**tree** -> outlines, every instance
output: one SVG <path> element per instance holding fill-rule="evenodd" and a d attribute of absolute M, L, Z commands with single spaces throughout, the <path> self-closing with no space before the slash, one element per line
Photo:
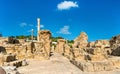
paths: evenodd
<path fill-rule="evenodd" d="M 58 39 L 65 39 L 62 37 L 51 37 L 52 42 L 57 42 Z"/>
<path fill-rule="evenodd" d="M 31 35 L 26 35 L 28 36 L 22 35 L 16 36 L 17 39 L 27 39 L 31 40 Z M 37 38 L 35 35 L 34 37 L 35 41 Z"/>
<path fill-rule="evenodd" d="M 72 43 L 73 45 L 74 41 L 75 40 L 68 40 L 68 43 Z"/>

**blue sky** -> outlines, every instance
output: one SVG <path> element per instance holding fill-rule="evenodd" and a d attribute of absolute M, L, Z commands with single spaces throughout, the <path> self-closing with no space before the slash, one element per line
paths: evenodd
<path fill-rule="evenodd" d="M 30 30 L 33 29 L 35 30 L 35 36 L 36 34 L 37 18 L 39 17 L 41 20 L 41 29 L 46 30 L 46 29 L 51 31 L 53 36 L 61 36 L 65 38 L 66 39 L 74 39 L 79 35 L 81 31 L 85 31 L 88 35 L 89 37 L 89 41 L 94 41 L 100 39 L 109 39 L 113 36 L 119 34 L 120 34 L 120 7 L 119 0 L 0 0 L 0 32 L 2 32 L 3 36 L 20 35 L 30 35 Z"/>

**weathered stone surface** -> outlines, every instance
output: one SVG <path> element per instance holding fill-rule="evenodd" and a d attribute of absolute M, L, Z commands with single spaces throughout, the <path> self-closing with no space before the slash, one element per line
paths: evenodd
<path fill-rule="evenodd" d="M 88 60 L 93 61 L 101 61 L 106 60 L 105 56 L 103 55 L 99 55 L 101 54 L 97 55 L 89 55 L 88 58 L 87 56 Z"/>
<path fill-rule="evenodd" d="M 34 49 L 35 56 L 33 57 L 38 58 L 40 57 L 41 60 L 42 57 L 46 57 L 43 59 L 49 59 L 50 55 L 51 48 L 50 44 L 51 46 L 51 40 L 50 39 L 51 35 L 50 31 L 46 30 L 42 30 L 44 31 L 39 31 L 39 36 L 40 40 L 39 38 L 40 42 L 36 42 L 34 45 L 34 47 L 35 51 Z"/>
<path fill-rule="evenodd" d="M 18 44 L 7 44 L 7 40 L 5 43 L 5 40 L 0 41 L 0 52 L 2 53 L 0 56 L 0 65 L 7 65 L 19 67 L 20 66 L 23 64 L 23 59 L 31 59 L 42 60 L 49 59 L 50 57 L 51 48 L 53 53 L 55 51 L 57 52 L 64 55 L 65 56 L 74 64 L 79 67 L 82 71 L 89 71 L 87 72 L 94 71 L 102 71 L 106 70 L 106 71 L 120 68 L 120 58 L 112 57 L 112 55 L 119 56 L 120 56 L 120 35 L 113 37 L 110 41 L 108 40 L 98 40 L 94 42 L 89 42 L 88 44 L 88 37 L 86 33 L 85 32 L 81 32 L 80 36 L 77 37 L 74 41 L 74 43 L 72 47 L 71 48 L 65 39 L 58 39 L 58 41 L 56 45 L 56 48 L 52 47 L 51 46 L 51 41 L 50 39 L 51 35 L 50 31 L 44 30 L 43 31 L 39 31 L 38 37 L 39 35 L 39 41 L 32 42 L 20 41 L 20 43 Z M 9 54 L 11 55 L 8 55 Z M 16 56 L 13 56 L 14 55 Z M 25 65 L 25 62 L 24 63 Z"/>
<path fill-rule="evenodd" d="M 70 61 L 83 71 L 86 72 L 91 72 L 104 71 L 108 71 L 113 70 L 113 66 L 114 67 L 112 63 L 108 61 L 102 61 L 94 62 L 88 61 L 90 62 L 84 61 L 78 61 L 74 62 L 76 61 Z"/>
<path fill-rule="evenodd" d="M 0 66 L 2 66 L 4 62 L 4 55 L 2 54 L 0 54 Z"/>
<path fill-rule="evenodd" d="M 94 42 L 94 44 L 93 42 L 91 46 L 90 43 L 87 48 L 86 49 L 86 50 L 89 55 L 90 60 L 93 61 L 99 61 L 106 60 L 108 58 L 108 54 L 109 56 L 111 52 L 110 45 L 110 44 L 108 40 L 98 40 Z"/>
<path fill-rule="evenodd" d="M 113 69 L 117 69 L 120 68 L 120 57 L 112 57 L 107 60 L 113 64 Z"/>
<path fill-rule="evenodd" d="M 74 42 L 74 47 L 71 49 L 74 49 L 70 52 L 73 52 L 73 59 L 71 59 L 71 62 L 77 66 L 83 71 L 89 71 L 87 72 L 92 71 L 105 71 L 103 70 L 107 71 L 112 70 L 118 68 L 119 68 L 120 62 L 119 64 L 119 59 L 115 59 L 114 57 L 115 60 L 113 61 L 113 57 L 111 60 L 110 58 L 111 54 L 110 56 L 111 52 L 111 47 L 110 49 L 111 44 L 110 44 L 109 40 L 98 40 L 94 42 L 91 42 L 87 43 L 87 37 L 88 39 L 87 35 L 84 35 L 83 33 L 83 39 L 81 35 L 74 41 L 75 43 Z M 86 46 L 80 45 L 80 41 L 83 45 L 84 43 L 88 45 Z M 113 42 L 116 44 L 114 41 Z"/>
<path fill-rule="evenodd" d="M 28 42 L 21 40 L 20 42 L 22 43 L 16 44 L 8 44 L 10 43 L 3 44 L 5 43 L 4 40 L 0 41 L 2 44 L 1 45 L 3 46 L 0 46 L 0 52 L 4 53 L 3 52 L 5 53 L 3 54 L 11 54 L 11 53 L 16 55 L 16 59 L 33 59 L 37 57 L 37 60 L 39 56 L 41 60 L 41 57 L 44 58 L 48 59 L 50 55 L 51 46 L 50 48 L 51 40 L 50 39 L 51 35 L 50 31 L 44 30 L 42 31 L 40 31 L 39 34 L 40 42 Z"/>
<path fill-rule="evenodd" d="M 74 48 L 73 51 L 73 55 L 74 59 L 80 61 L 78 60 L 83 60 L 84 61 L 86 56 L 86 52 L 82 49 L 78 48 Z"/>
<path fill-rule="evenodd" d="M 88 37 L 86 33 L 85 32 L 81 32 L 80 36 L 79 36 L 74 40 L 74 44 L 73 47 L 74 47 L 77 48 L 75 47 L 80 48 L 85 48 L 87 46 L 88 42 Z"/>
<path fill-rule="evenodd" d="M 65 44 L 64 55 L 65 56 L 69 58 L 70 58 L 71 53 L 71 49 L 69 45 L 68 47 L 68 44 Z"/>
<path fill-rule="evenodd" d="M 6 51 L 9 55 L 9 53 L 14 53 L 15 51 L 15 45 L 11 44 L 9 44 L 5 46 Z"/>
<path fill-rule="evenodd" d="M 63 39 L 58 39 L 55 51 L 61 54 L 63 54 L 65 50 L 64 48 L 65 46 L 65 42 L 67 42 Z"/>
<path fill-rule="evenodd" d="M 43 41 L 50 40 L 51 35 L 50 31 L 46 30 L 41 30 L 43 31 L 39 31 L 39 35 L 40 41 Z"/>
<path fill-rule="evenodd" d="M 7 44 L 7 42 L 8 38 L 6 38 L 0 37 L 0 46 L 2 46 L 6 44 Z"/>
<path fill-rule="evenodd" d="M 116 35 L 118 36 L 114 36 L 110 41 L 112 53 L 111 54 L 115 56 L 120 56 L 120 35 Z"/>
<path fill-rule="evenodd" d="M 89 42 L 87 46 L 87 47 L 92 48 L 95 46 L 95 42 Z"/>
<path fill-rule="evenodd" d="M 85 71 L 89 72 L 90 71 L 94 71 L 94 68 L 92 63 L 86 62 L 88 63 L 83 62 L 79 62 L 79 66 L 78 67 L 83 71 Z"/>
<path fill-rule="evenodd" d="M 110 45 L 109 40 L 99 40 L 95 41 L 95 47 L 102 47 L 100 48 L 110 47 Z"/>

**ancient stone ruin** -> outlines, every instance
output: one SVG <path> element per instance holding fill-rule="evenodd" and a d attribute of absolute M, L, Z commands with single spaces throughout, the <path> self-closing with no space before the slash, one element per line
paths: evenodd
<path fill-rule="evenodd" d="M 111 54 L 115 56 L 120 56 L 120 35 L 112 37 L 112 40 L 111 38 L 110 42 L 112 53 Z"/>
<path fill-rule="evenodd" d="M 80 36 L 79 36 L 74 40 L 74 44 L 73 47 L 78 48 L 85 48 L 87 46 L 88 42 L 88 37 L 86 33 L 85 32 L 81 32 Z"/>
<path fill-rule="evenodd" d="M 51 36 L 52 36 L 50 31 L 48 30 L 40 30 L 40 19 L 38 19 L 38 27 L 37 40 L 33 40 L 33 37 L 31 41 L 27 41 L 23 39 L 22 41 L 22 39 L 8 38 L 4 38 L 0 37 L 0 66 L 6 66 L 10 68 L 12 67 L 10 66 L 15 66 L 14 70 L 17 67 L 28 65 L 28 64 L 26 61 L 26 59 L 39 60 L 49 60 L 51 56 L 51 52 L 59 53 L 60 54 L 68 58 L 70 62 L 77 66 L 79 68 L 83 71 L 91 72 L 100 71 L 110 71 L 116 69 L 120 69 L 120 35 L 112 37 L 110 40 L 97 40 L 93 42 L 88 42 L 88 36 L 85 32 L 81 32 L 79 36 L 75 39 L 74 38 L 74 43 L 70 46 L 67 40 L 63 39 L 58 39 L 54 46 L 51 45 L 52 41 L 51 40 Z M 1 69 L 0 69 L 1 71 L 3 70 Z"/>
<path fill-rule="evenodd" d="M 20 42 L 16 44 L 12 43 L 9 43 L 9 38 L 8 40 L 3 38 L 3 40 L 1 37 L 0 44 L 0 66 L 14 66 L 19 67 L 23 65 L 25 65 L 25 63 L 24 63 L 26 59 L 41 60 L 48 60 L 50 56 L 50 50 L 51 52 L 50 47 L 51 41 L 50 39 L 51 35 L 50 31 L 46 30 L 42 30 L 44 31 L 39 31 L 39 37 L 40 39 L 39 40 L 41 41 L 37 41 L 33 42 L 33 41 L 28 42 L 18 41 Z"/>
<path fill-rule="evenodd" d="M 50 31 L 46 30 L 38 30 L 38 40 L 36 41 L 32 41 L 34 40 L 30 41 L 22 40 L 23 39 L 18 40 L 12 37 L 6 38 L 2 38 L 1 36 L 0 41 L 0 66 L 6 66 L 5 69 L 10 66 L 21 67 L 19 66 L 27 65 L 27 61 L 26 64 L 25 64 L 25 60 L 27 59 L 40 60 L 48 60 L 50 56 L 51 48 L 51 42 L 50 37 L 51 39 L 51 35 Z M 39 24 L 39 21 L 38 22 Z"/>
<path fill-rule="evenodd" d="M 74 43 L 72 47 L 69 46 L 67 42 L 64 41 L 66 40 L 58 40 L 58 44 L 55 46 L 57 46 L 56 49 L 59 49 L 58 53 L 61 53 L 61 51 L 63 55 L 69 59 L 70 59 L 71 62 L 83 71 L 91 72 L 100 71 L 108 71 L 120 68 L 120 57 L 116 57 L 120 55 L 120 48 L 119 50 L 120 44 L 119 45 L 120 41 L 120 35 L 114 37 L 110 40 L 98 40 L 94 42 L 88 42 L 88 37 L 86 33 L 85 32 L 81 32 L 80 36 L 77 37 L 74 41 Z M 61 44 L 59 43 L 62 42 Z"/>
<path fill-rule="evenodd" d="M 37 58 L 37 59 L 42 56 L 43 57 L 45 58 L 43 59 L 49 59 L 50 55 L 51 47 L 50 48 L 51 43 L 50 36 L 51 38 L 51 34 L 50 31 L 44 30 L 45 31 L 40 31 L 39 34 L 39 42 L 35 42 L 34 45 L 34 49 L 33 47 L 34 53 L 35 56 L 33 57 Z M 42 58 L 40 58 L 40 59 L 41 59 Z"/>

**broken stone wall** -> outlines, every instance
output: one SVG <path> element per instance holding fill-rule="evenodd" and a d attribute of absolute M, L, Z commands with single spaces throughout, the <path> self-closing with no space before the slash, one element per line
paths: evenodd
<path fill-rule="evenodd" d="M 115 56 L 120 56 L 120 35 L 116 35 L 118 36 L 115 36 L 110 39 L 110 43 L 112 52 L 111 54 Z"/>
<path fill-rule="evenodd" d="M 43 56 L 45 57 L 43 58 L 49 59 L 51 50 L 51 41 L 50 37 L 51 39 L 51 35 L 50 31 L 46 30 L 42 30 L 44 31 L 39 31 L 39 36 L 40 40 L 39 38 L 40 41 L 35 43 L 35 53 L 34 51 L 35 55 L 36 58 L 40 56 L 38 55 Z"/>
<path fill-rule="evenodd" d="M 64 54 L 65 50 L 65 44 L 66 40 L 62 39 L 58 39 L 57 44 L 55 50 L 57 52 L 61 54 Z"/>
<path fill-rule="evenodd" d="M 85 32 L 81 32 L 80 35 L 81 36 L 79 36 L 74 40 L 74 44 L 73 47 L 76 48 L 83 48 L 87 46 L 88 42 L 88 37 L 86 33 Z"/>

